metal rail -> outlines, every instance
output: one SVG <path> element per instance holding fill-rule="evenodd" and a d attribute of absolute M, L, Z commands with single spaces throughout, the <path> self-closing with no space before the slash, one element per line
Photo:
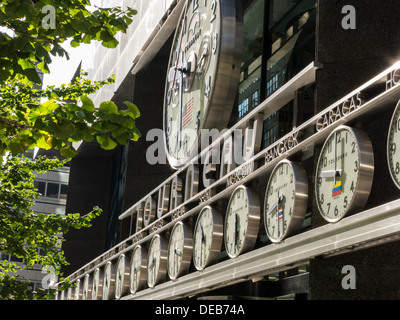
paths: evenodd
<path fill-rule="evenodd" d="M 234 259 L 230 259 L 209 267 L 204 270 L 191 273 L 176 280 L 163 283 L 154 288 L 150 288 L 121 298 L 125 300 L 142 299 L 177 299 L 248 280 L 301 265 L 317 256 L 329 256 L 357 250 L 393 241 L 400 240 L 400 199 L 348 217 L 336 223 L 328 224 L 292 237 L 278 244 L 271 244 L 242 255 Z"/>

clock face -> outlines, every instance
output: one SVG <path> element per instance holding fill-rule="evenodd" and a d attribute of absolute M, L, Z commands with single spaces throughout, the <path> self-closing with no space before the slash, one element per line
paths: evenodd
<path fill-rule="evenodd" d="M 267 235 L 272 242 L 278 242 L 282 240 L 286 237 L 298 231 L 302 224 L 307 207 L 308 193 L 308 187 L 306 174 L 304 170 L 299 164 L 291 162 L 287 160 L 282 160 L 273 170 L 269 179 L 266 190 L 264 208 L 264 221 Z"/>
<path fill-rule="evenodd" d="M 115 282 L 115 299 L 119 299 L 123 296 L 127 294 L 129 287 L 129 276 L 130 268 L 127 262 L 127 257 L 123 254 L 122 253 L 118 259 Z"/>
<path fill-rule="evenodd" d="M 133 294 L 145 287 L 146 282 L 147 278 L 147 253 L 146 249 L 139 245 L 134 248 L 131 258 L 130 273 L 130 290 L 131 294 Z"/>
<path fill-rule="evenodd" d="M 316 196 L 318 208 L 323 217 L 330 222 L 334 222 L 338 221 L 346 215 L 355 211 L 363 207 L 367 201 L 372 184 L 374 165 L 372 146 L 368 137 L 363 131 L 344 126 L 341 126 L 332 132 L 326 141 L 321 151 L 317 166 L 315 186 Z"/>
<path fill-rule="evenodd" d="M 225 218 L 224 233 L 225 246 L 227 253 L 231 258 L 235 258 L 240 254 L 252 249 L 254 246 L 258 234 L 260 217 L 260 211 L 258 197 L 254 190 L 243 186 L 239 186 L 234 191 L 229 201 Z"/>
<path fill-rule="evenodd" d="M 102 297 L 103 277 L 103 274 L 100 268 L 96 268 L 93 273 L 92 290 L 92 300 L 94 300 L 101 299 Z"/>
<path fill-rule="evenodd" d="M 208 205 L 201 210 L 197 220 L 194 233 L 194 243 L 193 258 L 194 264 L 197 270 L 202 270 L 206 267 L 215 262 L 220 252 L 223 238 L 222 236 L 223 230 L 222 218 L 221 214 Z"/>
<path fill-rule="evenodd" d="M 170 236 L 169 244 L 168 249 L 168 273 L 171 280 L 177 279 L 180 276 L 188 272 L 191 260 L 193 245 L 193 241 L 192 234 L 191 230 L 189 226 L 180 221 L 175 224 Z"/>
<path fill-rule="evenodd" d="M 157 284 L 165 280 L 167 264 L 167 247 L 166 242 L 164 238 L 157 234 L 153 238 L 150 245 L 148 252 L 147 282 L 149 287 L 153 287 Z"/>
<path fill-rule="evenodd" d="M 387 155 L 389 170 L 392 178 L 396 186 L 400 189 L 400 101 L 399 101 L 393 114 L 389 129 L 388 135 L 387 148 Z"/>
<path fill-rule="evenodd" d="M 164 101 L 164 128 L 167 157 L 172 167 L 178 168 L 184 165 L 198 150 L 198 139 L 201 129 L 224 129 L 228 123 L 233 104 L 234 93 L 237 87 L 240 67 L 240 47 L 239 25 L 236 21 L 235 1 L 207 0 L 188 0 L 181 15 L 173 43 L 167 73 Z"/>
<path fill-rule="evenodd" d="M 90 285 L 90 274 L 86 274 L 84 278 L 82 292 L 82 300 L 87 300 L 91 292 Z"/>
<path fill-rule="evenodd" d="M 114 267 L 111 261 L 108 261 L 105 266 L 104 269 L 103 285 L 102 298 L 103 300 L 107 300 L 111 298 L 114 293 L 115 287 L 115 272 Z"/>

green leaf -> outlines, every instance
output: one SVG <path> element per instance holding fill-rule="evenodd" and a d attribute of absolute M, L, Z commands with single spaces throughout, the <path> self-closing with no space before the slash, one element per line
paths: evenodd
<path fill-rule="evenodd" d="M 100 110 L 105 112 L 109 114 L 118 113 L 118 107 L 116 106 L 114 102 L 110 101 L 105 101 L 101 103 L 99 108 Z"/>
<path fill-rule="evenodd" d="M 42 81 L 37 72 L 35 68 L 29 68 L 24 70 L 23 71 L 23 72 L 28 79 L 29 80 L 33 82 L 38 84 L 42 84 Z"/>
<path fill-rule="evenodd" d="M 93 112 L 95 111 L 95 107 L 93 101 L 91 99 L 86 96 L 82 96 L 80 97 L 82 104 L 82 108 L 87 111 L 89 112 Z"/>
<path fill-rule="evenodd" d="M 137 118 L 141 116 L 139 115 L 141 115 L 139 110 L 137 106 L 134 104 L 128 101 L 124 101 L 126 102 L 122 102 L 128 107 L 128 110 L 132 112 L 134 118 Z"/>
<path fill-rule="evenodd" d="M 103 40 L 102 45 L 107 48 L 112 49 L 117 47 L 119 43 L 114 37 L 112 40 L 108 41 L 104 41 Z"/>
<path fill-rule="evenodd" d="M 79 154 L 78 153 L 71 145 L 68 145 L 68 146 L 61 148 L 60 152 L 63 157 L 68 158 L 72 158 Z"/>
<path fill-rule="evenodd" d="M 114 149 L 117 145 L 117 143 L 107 136 L 96 136 L 96 139 L 100 145 L 104 150 L 110 150 Z"/>

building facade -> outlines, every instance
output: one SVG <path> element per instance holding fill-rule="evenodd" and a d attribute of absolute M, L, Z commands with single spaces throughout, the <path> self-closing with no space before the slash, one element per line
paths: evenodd
<path fill-rule="evenodd" d="M 103 89 L 94 97 L 96 102 L 113 99 L 118 105 L 127 100 L 136 103 L 142 112 L 137 124 L 142 134 L 140 141 L 108 153 L 91 144 L 81 144 L 79 156 L 72 160 L 67 211 L 84 212 L 97 204 L 105 211 L 89 231 L 66 234 L 64 250 L 71 265 L 63 271 L 78 284 L 76 289 L 59 293 L 60 299 L 223 299 L 400 299 L 399 260 L 397 253 L 400 247 L 399 161 L 396 154 L 400 65 L 400 44 L 395 29 L 400 10 L 400 1 L 385 2 L 305 0 L 170 0 L 132 1 L 122 1 L 139 12 L 126 35 L 121 35 L 119 49 L 107 51 L 97 46 L 92 57 L 83 60 L 82 66 L 95 81 L 116 73 L 116 84 Z"/>

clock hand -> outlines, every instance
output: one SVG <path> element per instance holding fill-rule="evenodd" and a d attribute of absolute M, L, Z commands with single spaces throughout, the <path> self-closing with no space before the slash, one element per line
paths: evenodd
<path fill-rule="evenodd" d="M 336 185 L 336 178 L 337 162 L 337 158 L 336 160 L 337 156 L 337 132 L 335 132 L 334 135 L 334 141 L 335 145 L 334 152 L 334 173 L 335 171 L 334 178 L 334 185 Z"/>
<path fill-rule="evenodd" d="M 235 223 L 234 238 L 234 242 L 235 252 L 236 250 L 237 244 L 239 232 L 238 228 L 239 226 L 239 216 L 236 212 L 235 217 Z"/>
<path fill-rule="evenodd" d="M 184 32 L 184 27 L 182 24 L 182 29 L 181 31 L 179 47 L 178 54 L 176 62 L 175 71 L 173 81 L 173 83 L 172 87 L 174 87 L 176 78 L 176 72 L 178 69 L 178 65 L 181 52 L 181 48 Z M 185 14 L 183 19 L 181 20 L 184 21 L 185 21 L 187 16 L 188 9 L 190 0 L 187 0 L 185 11 Z"/>
<path fill-rule="evenodd" d="M 321 172 L 321 178 L 329 178 L 340 177 L 342 174 L 342 169 L 337 169 L 333 170 L 328 170 Z"/>

